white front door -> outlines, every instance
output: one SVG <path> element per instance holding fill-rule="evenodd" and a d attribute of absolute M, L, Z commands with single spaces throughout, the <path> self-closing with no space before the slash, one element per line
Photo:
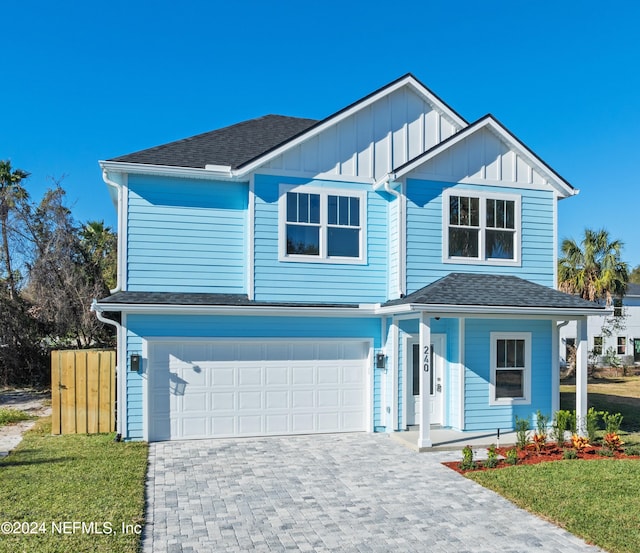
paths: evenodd
<path fill-rule="evenodd" d="M 430 394 L 430 423 L 436 425 L 443 423 L 444 389 L 444 361 L 445 335 L 431 334 L 431 361 L 429 365 L 432 370 L 424 375 L 429 379 L 428 386 Z M 420 374 L 422 366 L 418 340 L 411 339 L 407 341 L 407 368 L 406 372 L 408 397 L 407 406 L 407 426 L 416 425 L 420 419 L 421 409 L 421 400 L 419 393 Z"/>

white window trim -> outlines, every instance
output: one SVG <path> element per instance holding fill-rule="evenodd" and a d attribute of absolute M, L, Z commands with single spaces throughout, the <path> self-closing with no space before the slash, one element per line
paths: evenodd
<path fill-rule="evenodd" d="M 489 402 L 490 406 L 495 406 L 526 405 L 531 403 L 531 374 L 532 370 L 531 363 L 532 353 L 531 349 L 532 345 L 532 335 L 528 332 L 490 332 L 490 371 Z M 501 339 L 516 339 L 525 341 L 525 366 L 523 372 L 523 388 L 524 396 L 521 398 L 502 398 L 496 399 L 495 395 L 496 367 L 497 360 L 496 355 L 496 342 Z"/>
<path fill-rule="evenodd" d="M 521 266 L 522 233 L 521 216 L 521 196 L 516 194 L 493 193 L 461 188 L 453 188 L 443 192 L 442 198 L 442 263 L 505 266 Z M 463 257 L 449 257 L 449 209 L 451 196 L 459 196 L 479 198 L 479 218 L 480 222 L 479 231 L 479 257 L 475 258 Z M 486 199 L 514 201 L 514 259 L 497 259 L 485 258 L 486 205 Z"/>
<path fill-rule="evenodd" d="M 355 190 L 347 188 L 333 188 L 305 185 L 293 185 L 281 184 L 279 189 L 278 212 L 278 260 L 282 262 L 297 262 L 335 264 L 366 264 L 367 259 L 366 236 L 367 238 L 366 202 L 367 198 L 366 191 Z M 307 255 L 287 254 L 286 247 L 286 208 L 286 192 L 293 192 L 320 195 L 320 252 L 319 256 Z M 359 198 L 360 218 L 360 257 L 329 257 L 327 253 L 327 238 L 328 218 L 327 199 L 330 195 L 355 197 Z"/>

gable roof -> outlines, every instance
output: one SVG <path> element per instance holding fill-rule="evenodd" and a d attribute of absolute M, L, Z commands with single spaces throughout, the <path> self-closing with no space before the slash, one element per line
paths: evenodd
<path fill-rule="evenodd" d="M 514 276 L 506 275 L 452 273 L 402 298 L 386 302 L 383 307 L 416 304 L 436 306 L 535 308 L 556 309 L 560 310 L 573 309 L 595 311 L 606 309 L 605 307 L 585 300 Z"/>
<path fill-rule="evenodd" d="M 205 169 L 209 168 L 226 171 L 237 171 L 244 175 L 262 164 L 267 162 L 284 151 L 310 138 L 383 97 L 405 86 L 410 87 L 424 98 L 439 111 L 447 116 L 458 129 L 468 125 L 467 121 L 410 73 L 401 77 L 321 120 L 304 119 L 277 115 L 269 115 L 152 148 L 110 159 L 106 163 L 121 163 L 194 169 Z"/>
<path fill-rule="evenodd" d="M 208 165 L 229 166 L 232 170 L 237 168 L 281 143 L 285 142 L 316 124 L 317 120 L 275 115 L 268 115 L 245 121 L 226 127 L 162 145 L 114 158 L 108 161 L 180 167 L 187 167 L 204 169 Z"/>
<path fill-rule="evenodd" d="M 487 129 L 494 133 L 497 137 L 524 158 L 544 176 L 550 185 L 557 189 L 564 198 L 578 193 L 578 191 L 547 164 L 492 115 L 488 114 L 419 155 L 396 168 L 391 178 L 395 179 L 400 178 L 430 160 L 436 157 L 467 138 L 483 129 Z"/>

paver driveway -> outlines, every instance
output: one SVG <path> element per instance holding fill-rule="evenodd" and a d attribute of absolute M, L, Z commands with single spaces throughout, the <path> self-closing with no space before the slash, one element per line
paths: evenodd
<path fill-rule="evenodd" d="M 441 461 L 459 459 L 459 452 L 414 453 L 384 435 L 360 433 L 228 440 L 202 440 L 151 444 L 149 474 L 147 486 L 148 510 L 143 546 L 145 552 L 312 551 L 377 552 L 417 551 L 422 552 L 556 552 L 599 551 L 568 533 L 519 509 L 500 497 L 441 465 Z"/>

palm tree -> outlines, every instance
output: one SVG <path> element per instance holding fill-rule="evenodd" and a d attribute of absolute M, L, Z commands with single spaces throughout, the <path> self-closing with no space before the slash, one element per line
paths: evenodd
<path fill-rule="evenodd" d="M 612 298 L 624 296 L 629 276 L 627 264 L 621 261 L 620 257 L 623 244 L 620 240 L 610 241 L 608 232 L 603 229 L 595 231 L 586 228 L 584 237 L 579 246 L 572 238 L 563 240 L 561 250 L 562 256 L 558 261 L 558 271 L 559 289 L 568 293 L 577 294 L 581 297 L 590 301 L 600 301 L 604 299 L 607 305 L 611 305 Z"/>
<path fill-rule="evenodd" d="M 0 160 L 0 227 L 2 238 L 2 256 L 4 259 L 7 276 L 8 289 L 10 297 L 13 298 L 15 294 L 15 281 L 11 261 L 8 236 L 9 232 L 8 223 L 10 211 L 15 207 L 17 202 L 24 200 L 28 197 L 28 193 L 21 184 L 21 181 L 29 176 L 30 174 L 20 169 L 12 169 L 10 161 Z"/>

